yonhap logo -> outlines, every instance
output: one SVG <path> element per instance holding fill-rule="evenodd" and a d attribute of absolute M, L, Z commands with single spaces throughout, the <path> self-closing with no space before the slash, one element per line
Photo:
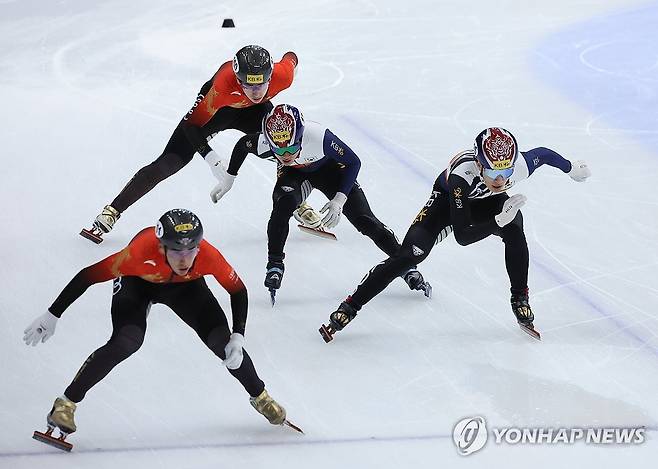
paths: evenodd
<path fill-rule="evenodd" d="M 456 424 L 453 430 L 453 440 L 460 455 L 467 456 L 481 449 L 485 446 L 488 437 L 485 419 L 479 416 L 469 417 L 463 419 Z"/>
<path fill-rule="evenodd" d="M 588 445 L 642 445 L 646 439 L 646 428 L 642 426 L 634 427 L 583 428 L 523 427 L 511 427 L 492 427 L 492 444 L 516 445 L 571 444 L 577 444 L 581 442 Z M 488 438 L 488 432 L 485 420 L 481 415 L 462 419 L 455 426 L 453 430 L 453 441 L 460 455 L 466 456 L 475 453 L 484 447 Z"/>

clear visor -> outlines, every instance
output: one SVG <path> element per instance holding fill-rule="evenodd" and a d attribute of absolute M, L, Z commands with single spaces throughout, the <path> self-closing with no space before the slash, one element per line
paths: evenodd
<path fill-rule="evenodd" d="M 499 170 L 493 169 L 486 169 L 486 168 L 482 170 L 484 176 L 494 180 L 500 176 L 504 179 L 508 179 L 512 175 L 514 171 L 514 167 Z"/>

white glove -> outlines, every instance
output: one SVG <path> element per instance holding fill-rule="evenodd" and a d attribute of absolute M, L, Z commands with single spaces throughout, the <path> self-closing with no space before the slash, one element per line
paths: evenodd
<path fill-rule="evenodd" d="M 223 174 L 228 170 L 229 161 L 225 159 L 220 158 L 218 154 L 212 150 L 207 153 L 205 157 L 205 161 L 209 166 L 214 176 L 221 182 Z"/>
<path fill-rule="evenodd" d="M 591 176 L 591 172 L 587 164 L 584 160 L 578 160 L 572 163 L 572 168 L 568 174 L 574 181 L 578 182 L 582 182 Z"/>
<path fill-rule="evenodd" d="M 35 346 L 40 342 L 44 342 L 54 335 L 58 318 L 48 311 L 36 319 L 24 330 L 24 335 L 23 339 L 27 345 Z"/>
<path fill-rule="evenodd" d="M 515 194 L 505 201 L 503 205 L 502 211 L 497 215 L 494 218 L 499 227 L 503 227 L 513 221 L 516 216 L 518 211 L 525 203 L 527 199 L 524 195 L 520 194 Z"/>
<path fill-rule="evenodd" d="M 347 199 L 347 196 L 341 192 L 337 192 L 333 199 L 326 203 L 322 209 L 321 208 L 321 213 L 326 213 L 322 220 L 323 225 L 328 228 L 333 228 L 339 223 L 343 207 Z"/>
<path fill-rule="evenodd" d="M 224 171 L 219 179 L 219 183 L 212 189 L 210 193 L 211 199 L 213 203 L 217 203 L 231 188 L 233 184 L 236 177 L 235 175 L 232 175 L 225 171 Z"/>
<path fill-rule="evenodd" d="M 244 336 L 239 333 L 232 333 L 230 337 L 229 341 L 225 347 L 225 353 L 226 357 L 223 363 L 229 369 L 233 370 L 237 369 L 241 366 L 243 359 L 243 348 L 245 340 Z"/>

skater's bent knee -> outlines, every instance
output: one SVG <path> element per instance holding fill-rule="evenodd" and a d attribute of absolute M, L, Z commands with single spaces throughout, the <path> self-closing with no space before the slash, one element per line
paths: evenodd
<path fill-rule="evenodd" d="M 113 345 L 117 352 L 123 356 L 129 356 L 138 350 L 143 343 L 144 337 L 144 330 L 135 325 L 129 325 L 121 328 L 113 341 Z"/>
<path fill-rule="evenodd" d="M 225 355 L 224 349 L 230 338 L 230 330 L 226 327 L 216 327 L 211 330 L 207 337 L 206 344 L 213 352 L 221 358 L 224 359 Z"/>
<path fill-rule="evenodd" d="M 406 255 L 402 249 L 398 254 L 388 259 L 385 263 L 386 268 L 393 274 L 396 276 L 402 275 L 404 273 L 408 270 L 416 265 L 418 261 L 414 259 L 412 255 Z"/>

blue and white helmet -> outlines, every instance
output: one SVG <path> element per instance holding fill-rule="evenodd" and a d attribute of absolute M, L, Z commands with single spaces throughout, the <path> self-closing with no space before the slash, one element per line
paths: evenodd
<path fill-rule="evenodd" d="M 516 139 L 510 132 L 505 129 L 497 127 L 492 127 L 486 129 L 479 133 L 475 140 L 474 147 L 475 156 L 478 162 L 482 165 L 485 175 L 494 178 L 499 175 L 505 178 L 509 177 L 513 172 L 514 166 L 519 154 L 518 145 Z"/>
<path fill-rule="evenodd" d="M 289 163 L 295 159 L 301 149 L 301 144 L 305 127 L 302 113 L 295 106 L 284 104 L 280 104 L 275 107 L 263 118 L 262 125 L 262 132 L 270 148 L 276 157 L 284 164 Z"/>

